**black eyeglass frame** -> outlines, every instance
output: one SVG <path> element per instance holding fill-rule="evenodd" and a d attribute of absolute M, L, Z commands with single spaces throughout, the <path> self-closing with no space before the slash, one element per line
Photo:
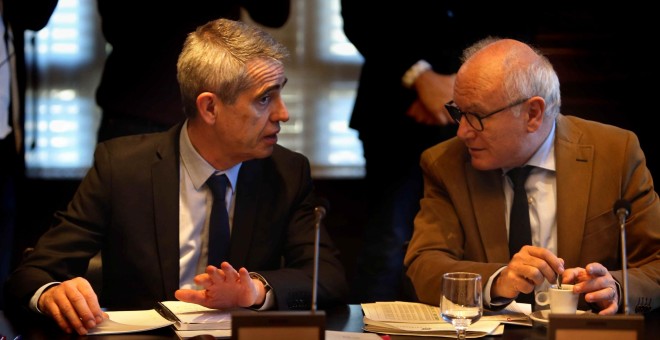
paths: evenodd
<path fill-rule="evenodd" d="M 514 107 L 518 105 L 523 104 L 533 97 L 528 98 L 519 100 L 512 103 L 502 108 L 496 110 L 485 115 L 481 116 L 475 113 L 462 111 L 456 105 L 453 100 L 450 101 L 444 105 L 447 110 L 454 121 L 458 124 L 460 124 L 461 117 L 465 115 L 468 123 L 472 128 L 478 131 L 484 131 L 484 126 L 482 120 L 487 118 L 495 114 Z M 468 115 L 472 116 L 476 118 L 479 125 L 478 127 L 474 125 Z"/>

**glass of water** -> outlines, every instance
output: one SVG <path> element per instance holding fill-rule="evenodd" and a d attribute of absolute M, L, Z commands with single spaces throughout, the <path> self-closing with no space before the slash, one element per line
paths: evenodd
<path fill-rule="evenodd" d="M 466 336 L 466 331 L 469 325 L 480 319 L 483 313 L 482 300 L 482 283 L 481 276 L 475 273 L 459 272 L 453 272 L 443 274 L 442 291 L 440 305 L 441 317 L 454 326 L 457 332 L 457 339 L 464 340 Z"/>

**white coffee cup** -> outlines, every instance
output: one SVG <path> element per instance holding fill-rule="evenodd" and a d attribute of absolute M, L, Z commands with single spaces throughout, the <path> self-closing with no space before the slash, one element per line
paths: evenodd
<path fill-rule="evenodd" d="M 555 285 L 551 285 L 548 291 L 537 292 L 535 296 L 535 300 L 538 305 L 544 306 L 550 304 L 550 313 L 576 314 L 577 306 L 579 298 L 579 294 L 573 292 L 573 285 L 567 284 L 562 284 L 560 289 Z"/>

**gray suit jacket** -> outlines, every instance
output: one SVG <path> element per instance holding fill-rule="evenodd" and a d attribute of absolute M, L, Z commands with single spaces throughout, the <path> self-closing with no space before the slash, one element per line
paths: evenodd
<path fill-rule="evenodd" d="M 592 262 L 599 262 L 608 268 L 616 280 L 621 282 L 620 231 L 618 219 L 612 211 L 614 202 L 621 198 L 632 201 L 632 213 L 626 224 L 629 285 L 629 301 L 632 311 L 639 304 L 649 304 L 653 308 L 660 306 L 660 203 L 637 138 L 633 133 L 619 128 L 573 117 L 560 115 L 557 119 L 555 146 L 557 193 L 557 218 L 558 256 L 564 259 L 566 268 L 583 267 Z M 405 260 L 408 272 L 420 301 L 436 305 L 439 301 L 441 276 L 446 272 L 459 271 L 476 272 L 487 278 L 509 262 L 504 196 L 501 170 L 479 171 L 472 167 L 464 144 L 457 137 L 428 149 L 422 156 L 421 163 L 425 178 L 425 191 L 415 223 L 415 229 Z"/>
<path fill-rule="evenodd" d="M 66 211 L 56 213 L 56 223 L 39 241 L 34 252 L 14 272 L 7 284 L 7 296 L 17 305 L 26 306 L 29 298 L 39 287 L 48 282 L 67 280 L 85 273 L 89 259 L 101 249 L 103 258 L 103 290 L 100 294 L 101 306 L 113 309 L 151 309 L 157 301 L 174 299 L 174 291 L 179 288 L 179 158 L 178 143 L 181 124 L 166 132 L 118 138 L 98 145 L 93 166 L 84 179 Z M 314 219 L 315 197 L 307 158 L 277 145 L 271 157 L 244 162 L 239 173 L 229 261 L 236 268 L 244 267 L 262 274 L 273 287 L 278 309 L 309 309 L 311 301 L 314 245 Z M 318 302 L 320 306 L 343 301 L 347 293 L 345 275 L 335 249 L 326 231 L 321 229 Z"/>

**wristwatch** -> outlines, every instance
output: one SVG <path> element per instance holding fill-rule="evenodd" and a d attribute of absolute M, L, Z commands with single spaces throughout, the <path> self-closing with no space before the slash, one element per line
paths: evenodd
<path fill-rule="evenodd" d="M 263 285 L 265 289 L 265 293 L 268 293 L 272 288 L 264 277 L 258 273 L 254 272 L 250 272 L 249 275 L 251 279 L 256 279 L 262 282 Z"/>

